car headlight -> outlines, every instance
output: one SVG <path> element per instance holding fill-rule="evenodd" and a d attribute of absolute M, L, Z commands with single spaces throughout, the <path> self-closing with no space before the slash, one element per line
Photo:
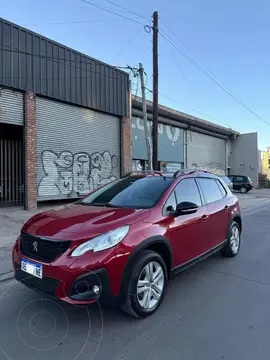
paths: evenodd
<path fill-rule="evenodd" d="M 80 245 L 72 252 L 71 256 L 74 257 L 80 256 L 89 251 L 97 252 L 100 251 L 113 247 L 123 240 L 128 233 L 129 231 L 129 227 L 130 226 L 126 225 L 98 236 L 90 240 L 85 242 Z"/>

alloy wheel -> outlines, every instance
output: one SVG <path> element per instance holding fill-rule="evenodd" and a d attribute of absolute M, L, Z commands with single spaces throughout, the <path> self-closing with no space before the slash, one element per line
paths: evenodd
<path fill-rule="evenodd" d="M 165 283 L 165 278 L 163 269 L 161 265 L 156 261 L 152 261 L 147 264 L 143 269 L 140 274 L 137 285 L 137 298 L 139 303 L 142 308 L 147 309 L 151 309 L 155 307 L 158 303 L 163 292 Z"/>
<path fill-rule="evenodd" d="M 232 252 L 235 254 L 238 252 L 240 244 L 240 233 L 239 228 L 235 225 L 234 225 L 231 230 L 230 244 Z"/>

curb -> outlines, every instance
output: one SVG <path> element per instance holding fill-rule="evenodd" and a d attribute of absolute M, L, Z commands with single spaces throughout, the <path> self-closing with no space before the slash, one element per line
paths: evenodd
<path fill-rule="evenodd" d="M 12 269 L 11 271 L 1 274 L 0 275 L 0 282 L 2 282 L 10 280 L 14 278 L 14 272 Z"/>

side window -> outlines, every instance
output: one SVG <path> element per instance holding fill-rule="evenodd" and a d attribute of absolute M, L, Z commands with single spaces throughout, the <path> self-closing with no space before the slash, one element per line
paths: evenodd
<path fill-rule="evenodd" d="M 221 192 L 223 199 L 227 194 L 227 193 L 220 181 L 216 180 L 217 183 Z"/>
<path fill-rule="evenodd" d="M 201 206 L 202 204 L 200 195 L 198 187 L 194 179 L 183 179 L 175 188 L 176 198 L 178 204 L 184 201 L 191 202 L 195 203 L 196 205 Z"/>
<path fill-rule="evenodd" d="M 208 179 L 202 178 L 197 180 L 204 196 L 206 203 L 208 204 L 221 199 L 223 198 L 221 191 L 215 179 Z"/>
<path fill-rule="evenodd" d="M 163 214 L 164 216 L 167 215 L 170 211 L 167 210 L 170 206 L 171 210 L 176 210 L 176 206 L 177 206 L 176 202 L 175 191 L 173 191 L 168 198 L 163 208 Z"/>
<path fill-rule="evenodd" d="M 237 176 L 235 179 L 236 182 L 240 182 L 244 181 L 244 178 L 240 176 Z"/>

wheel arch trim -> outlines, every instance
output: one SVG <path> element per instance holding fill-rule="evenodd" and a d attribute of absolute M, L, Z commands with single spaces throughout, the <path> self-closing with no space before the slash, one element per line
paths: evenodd
<path fill-rule="evenodd" d="M 119 296 L 122 301 L 124 298 L 128 283 L 128 276 L 132 268 L 132 266 L 137 256 L 144 250 L 151 249 L 151 246 L 160 244 L 165 246 L 167 248 L 170 258 L 170 262 L 168 270 L 168 273 L 170 273 L 172 266 L 173 257 L 172 256 L 172 249 L 170 244 L 168 240 L 163 236 L 154 236 L 147 238 L 137 245 L 134 250 L 133 250 L 129 256 L 123 272 L 123 275 L 121 280 L 121 284 Z"/>

